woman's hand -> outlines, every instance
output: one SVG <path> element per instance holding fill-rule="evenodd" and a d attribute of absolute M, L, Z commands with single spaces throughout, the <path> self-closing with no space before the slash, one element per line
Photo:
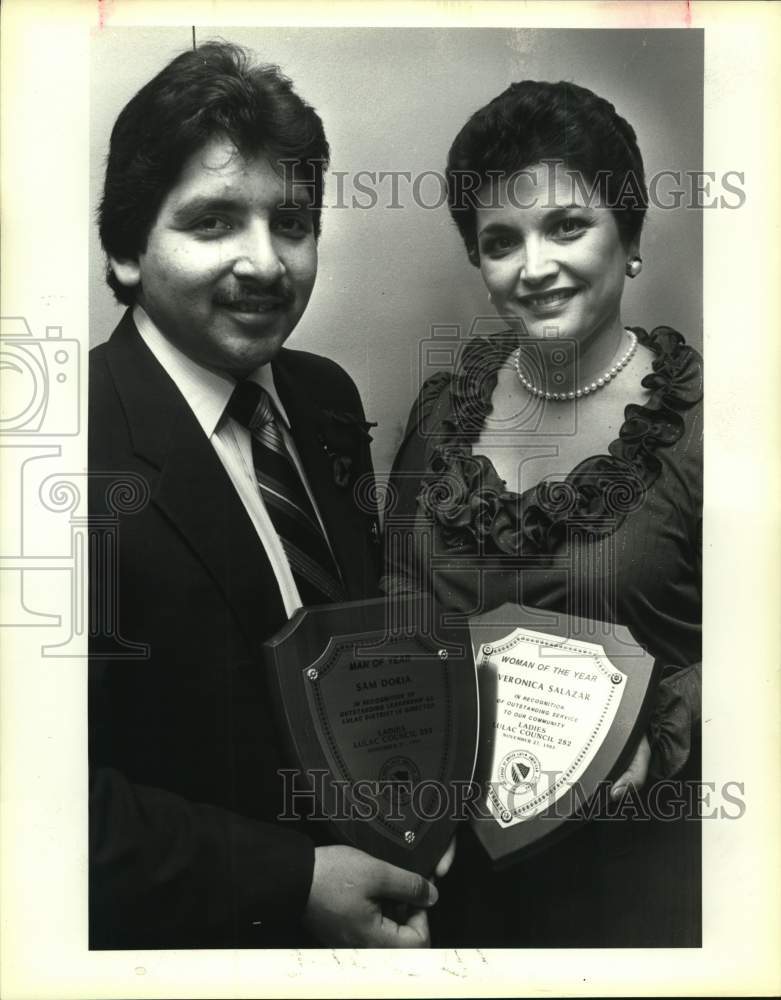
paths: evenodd
<path fill-rule="evenodd" d="M 454 834 L 446 850 L 435 869 L 433 879 L 443 878 L 449 871 L 455 856 L 456 848 L 456 835 Z"/>
<path fill-rule="evenodd" d="M 625 794 L 631 787 L 638 790 L 642 788 L 646 781 L 648 773 L 651 751 L 647 737 L 643 735 L 633 758 L 628 768 L 614 783 L 610 792 L 611 799 L 616 800 Z"/>

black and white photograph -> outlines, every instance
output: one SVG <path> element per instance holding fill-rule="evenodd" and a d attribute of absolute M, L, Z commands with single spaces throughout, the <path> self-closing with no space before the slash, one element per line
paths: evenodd
<path fill-rule="evenodd" d="M 37 48 L 32 68 L 15 56 L 9 79 L 30 110 L 5 126 L 2 336 L 3 650 L 6 928 L 2 934 L 8 996 L 131 996 L 386 995 L 695 995 L 703 992 L 772 995 L 778 985 L 778 735 L 776 511 L 772 505 L 777 299 L 772 271 L 778 129 L 763 115 L 779 77 L 770 56 L 777 17 L 762 5 L 712 4 L 425 4 L 357 16 L 356 5 L 224 5 L 201 10 L 115 0 L 30 18 L 12 3 L 4 32 Z M 740 41 L 759 43 L 754 66 Z"/>

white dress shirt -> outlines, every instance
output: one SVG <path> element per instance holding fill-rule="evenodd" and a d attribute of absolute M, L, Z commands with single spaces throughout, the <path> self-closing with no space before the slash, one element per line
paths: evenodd
<path fill-rule="evenodd" d="M 248 514 L 272 567 L 288 618 L 302 603 L 287 558 L 262 498 L 255 478 L 250 431 L 224 412 L 236 384 L 234 379 L 205 368 L 186 356 L 163 335 L 142 308 L 136 304 L 133 311 L 133 317 L 143 341 L 179 389 L 217 454 Z M 271 366 L 267 364 L 257 369 L 248 377 L 267 391 L 274 405 L 278 424 L 327 539 L 324 526 L 290 433 L 290 423 L 275 386 Z"/>

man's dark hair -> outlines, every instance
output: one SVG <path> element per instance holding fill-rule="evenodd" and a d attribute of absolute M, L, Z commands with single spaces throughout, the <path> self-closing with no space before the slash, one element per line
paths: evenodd
<path fill-rule="evenodd" d="M 319 114 L 296 94 L 291 83 L 275 65 L 252 66 L 248 54 L 237 45 L 211 41 L 178 56 L 140 90 L 122 110 L 112 130 L 103 195 L 98 214 L 100 237 L 106 254 L 121 259 L 136 259 L 145 250 L 148 236 L 164 199 L 177 180 L 188 158 L 217 135 L 230 139 L 243 156 L 266 155 L 271 162 L 289 161 L 297 182 L 308 188 L 315 236 L 319 236 L 324 174 L 329 158 L 329 148 Z M 117 299 L 128 306 L 134 302 L 135 290 L 119 283 L 109 262 L 105 276 Z"/>
<path fill-rule="evenodd" d="M 479 186 L 543 162 L 561 163 L 568 170 L 582 175 L 586 182 L 602 195 L 616 220 L 622 241 L 626 247 L 640 234 L 648 202 L 642 158 L 632 126 L 618 114 L 612 104 L 587 89 L 568 82 L 551 83 L 526 80 L 515 83 L 485 106 L 473 114 L 458 134 L 450 149 L 446 173 L 450 211 L 465 243 L 470 261 L 479 267 L 479 253 L 476 236 L 476 211 Z"/>

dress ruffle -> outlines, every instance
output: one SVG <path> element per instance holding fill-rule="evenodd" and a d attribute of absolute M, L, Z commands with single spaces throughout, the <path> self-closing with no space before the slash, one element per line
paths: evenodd
<path fill-rule="evenodd" d="M 425 384 L 419 402 L 424 419 L 450 383 L 450 406 L 427 432 L 437 441 L 417 501 L 440 528 L 444 545 L 460 554 L 494 552 L 535 555 L 552 553 L 565 539 L 568 521 L 574 518 L 596 536 L 615 532 L 628 513 L 638 508 L 662 470 L 656 451 L 675 444 L 685 431 L 681 413 L 701 401 L 703 388 L 702 360 L 678 332 L 668 327 L 656 327 L 650 334 L 638 327 L 633 328 L 639 342 L 654 352 L 653 371 L 641 381 L 651 395 L 643 405 L 631 404 L 625 408 L 623 425 L 605 455 L 595 455 L 578 464 L 564 480 L 543 481 L 521 494 L 510 492 L 487 458 L 472 453 L 472 446 L 491 411 L 491 398 L 497 382 L 498 370 L 520 341 L 511 331 L 488 338 L 476 338 L 465 347 L 460 367 L 452 377 L 440 372 Z"/>
<path fill-rule="evenodd" d="M 607 454 L 595 455 L 578 464 L 564 480 L 545 480 L 521 494 L 509 491 L 488 458 L 471 452 L 492 409 L 491 401 L 500 368 L 520 342 L 512 331 L 468 342 L 455 373 L 438 372 L 424 384 L 410 427 L 422 427 L 432 445 L 417 500 L 420 511 L 435 522 L 440 543 L 456 555 L 552 555 L 566 539 L 567 524 L 575 519 L 595 537 L 614 532 L 630 512 L 639 508 L 663 469 L 657 453 L 679 441 L 685 430 L 684 413 L 703 399 L 702 359 L 676 330 L 663 326 L 649 332 L 633 326 L 639 342 L 654 352 L 652 371 L 640 383 L 650 394 L 644 404 L 628 404 L 618 436 L 609 446 Z M 676 774 L 689 757 L 692 726 L 700 720 L 701 664 L 687 666 L 665 663 L 659 680 L 648 732 L 652 748 L 651 773 L 657 777 Z M 404 591 L 408 583 L 390 575 L 385 582 L 386 589 Z"/>

